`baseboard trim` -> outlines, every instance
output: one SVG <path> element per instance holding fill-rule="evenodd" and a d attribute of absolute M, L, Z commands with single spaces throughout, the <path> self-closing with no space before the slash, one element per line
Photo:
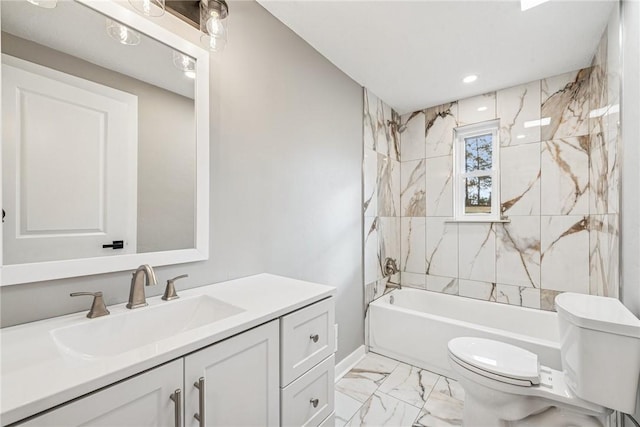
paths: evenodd
<path fill-rule="evenodd" d="M 335 365 L 335 381 L 337 382 L 358 363 L 364 358 L 366 354 L 366 350 L 364 345 L 362 345 Z"/>

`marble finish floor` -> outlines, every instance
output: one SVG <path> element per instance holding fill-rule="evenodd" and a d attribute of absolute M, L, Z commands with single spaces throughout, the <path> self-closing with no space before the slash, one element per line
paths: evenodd
<path fill-rule="evenodd" d="M 336 383 L 335 403 L 336 427 L 347 426 L 433 427 L 461 426 L 464 392 L 462 388 L 455 380 L 369 352 L 358 364 Z"/>

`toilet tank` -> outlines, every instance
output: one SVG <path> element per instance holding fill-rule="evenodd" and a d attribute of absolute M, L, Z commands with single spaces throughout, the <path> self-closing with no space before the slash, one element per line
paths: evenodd
<path fill-rule="evenodd" d="M 571 390 L 579 397 L 587 401 L 627 413 L 634 413 L 640 376 L 640 321 L 618 300 L 613 298 L 571 293 L 564 293 L 557 296 L 555 301 L 558 314 L 561 343 L 561 359 L 566 381 Z"/>

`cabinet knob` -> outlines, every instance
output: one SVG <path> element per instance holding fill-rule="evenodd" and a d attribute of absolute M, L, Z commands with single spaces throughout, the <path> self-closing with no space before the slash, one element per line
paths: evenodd
<path fill-rule="evenodd" d="M 317 407 L 319 403 L 319 399 L 315 398 L 317 399 L 310 399 L 310 402 L 315 409 Z"/>
<path fill-rule="evenodd" d="M 311 340 L 315 343 L 317 343 L 319 339 L 319 335 L 317 334 L 312 334 L 314 335 L 310 335 L 310 340 Z"/>

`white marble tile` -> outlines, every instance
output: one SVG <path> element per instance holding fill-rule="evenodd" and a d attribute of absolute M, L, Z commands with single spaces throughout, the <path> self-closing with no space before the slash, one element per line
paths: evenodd
<path fill-rule="evenodd" d="M 465 393 L 463 388 L 456 380 L 441 376 L 435 386 L 433 392 L 448 396 L 461 401 L 464 401 Z"/>
<path fill-rule="evenodd" d="M 380 392 L 376 392 L 371 398 L 364 403 L 359 412 L 354 415 L 347 425 L 350 427 L 381 427 L 385 426 L 392 427 L 411 427 L 413 422 L 417 417 L 420 412 L 420 409 Z"/>
<path fill-rule="evenodd" d="M 374 151 L 366 148 L 364 149 L 363 170 L 363 181 L 364 201 L 363 210 L 364 216 L 377 216 L 377 193 L 378 171 L 378 154 Z"/>
<path fill-rule="evenodd" d="M 493 223 L 462 223 L 458 225 L 459 247 L 458 258 L 458 277 L 462 279 L 466 279 L 492 282 L 496 282 L 496 237 Z"/>
<path fill-rule="evenodd" d="M 540 289 L 540 309 L 550 311 L 555 311 L 555 297 L 562 292 L 558 291 L 545 289 Z"/>
<path fill-rule="evenodd" d="M 403 272 L 425 273 L 425 228 L 426 218 L 401 218 L 401 258 L 400 267 Z"/>
<path fill-rule="evenodd" d="M 409 287 L 419 289 L 426 289 L 426 275 L 424 274 L 405 272 L 401 272 L 401 283 L 403 287 Z"/>
<path fill-rule="evenodd" d="M 532 308 L 540 308 L 540 290 L 535 288 L 497 284 L 496 300 L 497 302 L 511 305 L 522 306 Z"/>
<path fill-rule="evenodd" d="M 452 277 L 458 277 L 458 224 L 446 222 L 441 218 L 426 218 L 426 273 L 432 275 Z"/>
<path fill-rule="evenodd" d="M 496 278 L 498 283 L 504 284 L 540 288 L 540 217 L 534 216 L 510 217 L 511 223 L 496 224 Z"/>
<path fill-rule="evenodd" d="M 365 149 L 376 150 L 376 145 L 375 141 L 377 134 L 377 108 L 378 98 L 371 92 L 365 88 L 364 89 L 363 135 L 363 143 Z"/>
<path fill-rule="evenodd" d="M 590 285 L 589 294 L 618 298 L 619 276 L 619 232 L 618 215 L 612 214 L 610 215 L 591 215 L 589 219 L 590 269 L 589 275 Z"/>
<path fill-rule="evenodd" d="M 524 123 L 540 119 L 540 80 L 529 83 L 497 91 L 497 97 L 496 101 L 497 109 L 497 115 L 500 119 L 500 142 L 503 147 L 525 144 L 540 141 L 540 126 L 528 127 L 524 127 Z"/>
<path fill-rule="evenodd" d="M 426 275 L 426 286 L 427 290 L 437 292 L 449 294 L 454 295 L 458 295 L 458 280 L 457 278 L 437 276 L 431 275 Z"/>
<path fill-rule="evenodd" d="M 380 273 L 378 253 L 379 255 L 378 229 L 378 217 L 364 217 L 364 283 L 370 283 L 381 277 Z"/>
<path fill-rule="evenodd" d="M 400 212 L 400 162 L 394 160 L 384 155 L 378 154 L 377 167 L 378 165 L 378 171 L 377 175 L 378 179 L 377 198 L 378 216 L 399 216 Z"/>
<path fill-rule="evenodd" d="M 541 280 L 543 289 L 584 293 L 589 293 L 589 247 L 588 218 L 581 216 L 542 216 L 541 221 Z"/>
<path fill-rule="evenodd" d="M 592 141 L 591 146 L 589 172 L 590 187 L 589 196 L 590 194 L 589 212 L 598 214 L 619 213 L 619 172 L 618 139 L 619 135 L 616 129 L 606 135 L 602 133 L 595 135 L 591 135 Z M 593 140 L 599 140 L 595 144 Z"/>
<path fill-rule="evenodd" d="M 401 216 L 410 217 L 422 217 L 426 216 L 426 194 L 425 163 L 425 159 L 420 160 L 401 163 L 401 188 L 400 192 L 401 206 Z"/>
<path fill-rule="evenodd" d="M 336 390 L 352 398 L 361 402 L 365 402 L 373 394 L 392 371 L 398 366 L 399 362 L 373 353 L 368 353 L 366 357 L 361 361 L 342 378 L 336 385 Z"/>
<path fill-rule="evenodd" d="M 541 199 L 540 182 L 541 177 L 540 160 L 540 143 L 535 143 L 501 148 L 500 157 L 501 168 L 500 172 L 501 192 L 501 205 L 502 213 L 507 216 L 520 215 L 540 215 L 540 203 Z"/>
<path fill-rule="evenodd" d="M 426 402 L 428 397 L 439 378 L 437 374 L 412 366 L 401 363 L 386 379 L 382 384 L 378 390 L 384 393 L 417 407 L 422 407 Z"/>
<path fill-rule="evenodd" d="M 392 111 L 390 107 L 380 99 L 378 99 L 376 110 L 376 122 L 377 122 L 375 138 L 376 146 L 376 151 L 381 154 L 394 159 L 395 160 L 399 160 L 394 151 L 393 142 L 391 132 L 390 121 L 392 121 Z"/>
<path fill-rule="evenodd" d="M 425 116 L 424 111 L 417 111 L 415 112 L 406 114 L 401 117 L 402 128 L 400 132 L 401 148 L 401 161 L 404 162 L 414 160 L 425 159 Z"/>
<path fill-rule="evenodd" d="M 489 301 L 496 301 L 496 284 L 489 282 L 474 281 L 459 279 L 459 295 L 465 297 Z"/>
<path fill-rule="evenodd" d="M 541 80 L 541 119 L 549 118 L 551 124 L 541 127 L 541 140 L 545 141 L 555 139 L 585 135 L 589 133 L 588 117 L 589 113 L 589 77 L 591 70 L 588 68 Z"/>
<path fill-rule="evenodd" d="M 453 131 L 458 125 L 457 114 L 458 116 L 458 107 L 456 102 L 429 108 L 425 110 L 425 157 L 428 158 L 451 155 L 453 147 Z"/>
<path fill-rule="evenodd" d="M 341 427 L 345 426 L 348 421 L 356 414 L 362 405 L 362 402 L 358 401 L 339 391 L 335 391 L 335 427 Z"/>
<path fill-rule="evenodd" d="M 496 118 L 496 93 L 494 92 L 489 93 L 465 99 L 458 101 L 458 122 L 460 126 L 477 123 L 489 120 L 492 120 Z"/>
<path fill-rule="evenodd" d="M 446 395 L 434 392 L 430 397 L 412 427 L 440 427 L 461 426 L 463 417 L 463 402 Z"/>
<path fill-rule="evenodd" d="M 400 242 L 401 226 L 399 217 L 380 217 L 378 220 L 378 238 L 379 252 L 378 259 L 379 277 L 385 277 L 384 266 L 388 257 L 396 261 L 396 267 L 400 268 L 400 262 L 401 256 L 400 247 L 401 249 Z"/>
<path fill-rule="evenodd" d="M 580 136 L 582 137 L 559 139 L 543 142 L 541 148 L 541 192 L 542 196 L 541 211 L 542 215 L 569 215 L 588 214 L 589 207 L 589 136 Z"/>
<path fill-rule="evenodd" d="M 452 156 L 438 157 L 426 159 L 426 212 L 427 216 L 453 217 L 453 163 Z"/>

